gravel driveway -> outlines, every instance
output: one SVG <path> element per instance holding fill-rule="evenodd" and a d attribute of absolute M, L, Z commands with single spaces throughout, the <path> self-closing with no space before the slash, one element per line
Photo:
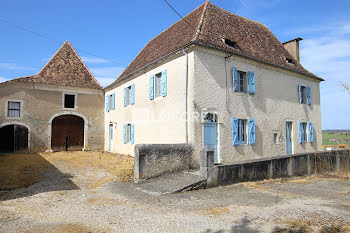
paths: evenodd
<path fill-rule="evenodd" d="M 346 179 L 324 178 L 315 177 L 257 182 L 252 182 L 176 194 L 162 195 L 152 195 L 139 190 L 129 181 L 119 181 L 111 171 L 100 166 L 95 167 L 91 164 L 76 166 L 65 158 L 60 159 L 57 157 L 49 162 L 54 165 L 44 173 L 39 182 L 29 187 L 12 191 L 0 193 L 0 232 L 249 232 L 350 232 L 350 181 Z"/>

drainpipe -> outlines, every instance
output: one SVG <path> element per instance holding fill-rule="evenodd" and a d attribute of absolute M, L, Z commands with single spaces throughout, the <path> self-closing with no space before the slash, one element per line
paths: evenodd
<path fill-rule="evenodd" d="M 186 49 L 182 49 L 183 52 L 186 57 L 186 61 L 185 78 L 185 143 L 188 144 L 188 55 L 185 50 Z"/>

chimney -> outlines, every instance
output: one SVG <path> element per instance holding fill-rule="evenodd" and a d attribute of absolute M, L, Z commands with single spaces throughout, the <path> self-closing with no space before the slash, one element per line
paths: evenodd
<path fill-rule="evenodd" d="M 296 38 L 283 43 L 282 43 L 285 49 L 289 52 L 293 59 L 294 59 L 299 63 L 300 63 L 299 48 L 299 41 L 300 41 L 303 39 L 299 37 L 300 38 Z"/>

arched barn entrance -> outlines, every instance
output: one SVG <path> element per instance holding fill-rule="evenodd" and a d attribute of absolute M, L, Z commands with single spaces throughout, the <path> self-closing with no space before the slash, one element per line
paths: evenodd
<path fill-rule="evenodd" d="M 17 152 L 26 151 L 28 150 L 28 128 L 24 126 L 15 124 L 9 124 L 11 125 L 6 125 L 0 128 L 0 152 L 5 153 Z"/>
<path fill-rule="evenodd" d="M 78 116 L 74 115 L 61 115 L 53 119 L 52 124 L 51 149 L 55 151 L 70 150 L 82 150 L 84 146 L 84 119 Z"/>

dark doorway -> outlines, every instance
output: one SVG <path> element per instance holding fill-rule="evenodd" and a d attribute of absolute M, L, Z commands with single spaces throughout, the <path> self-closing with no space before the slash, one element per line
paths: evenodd
<path fill-rule="evenodd" d="M 20 125 L 8 125 L 1 128 L 0 129 L 0 152 L 3 153 L 10 153 L 14 152 L 27 151 L 28 149 L 28 128 L 24 126 Z"/>
<path fill-rule="evenodd" d="M 73 115 L 63 115 L 55 118 L 52 122 L 52 131 L 51 144 L 52 150 L 56 151 L 69 150 L 79 150 L 83 149 L 84 141 L 84 120 L 80 117 Z"/>

